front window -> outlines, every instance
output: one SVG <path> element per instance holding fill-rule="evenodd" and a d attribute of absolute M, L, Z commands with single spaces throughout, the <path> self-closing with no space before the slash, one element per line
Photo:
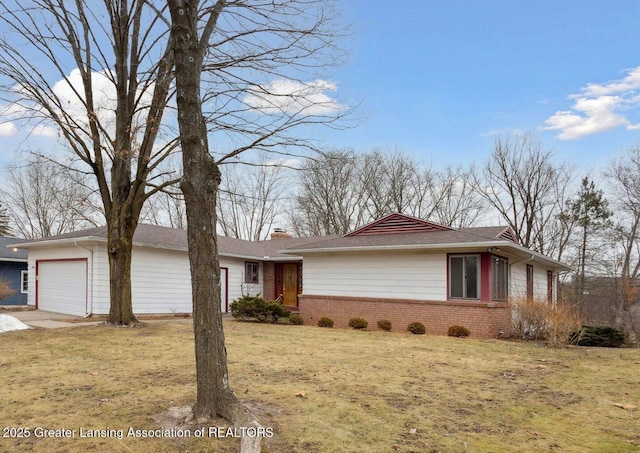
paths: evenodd
<path fill-rule="evenodd" d="M 259 263 L 255 262 L 245 262 L 245 283 L 259 283 Z"/>
<path fill-rule="evenodd" d="M 461 299 L 479 299 L 480 263 L 479 255 L 470 255 L 468 256 L 451 256 L 449 269 L 450 287 L 450 297 Z"/>
<path fill-rule="evenodd" d="M 508 297 L 508 262 L 506 259 L 498 257 L 492 257 L 492 300 L 506 301 Z"/>

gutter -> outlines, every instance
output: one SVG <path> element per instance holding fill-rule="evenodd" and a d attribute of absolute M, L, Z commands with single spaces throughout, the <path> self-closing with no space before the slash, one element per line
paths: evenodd
<path fill-rule="evenodd" d="M 455 243 L 421 244 L 374 245 L 361 245 L 342 247 L 310 248 L 294 248 L 282 250 L 279 252 L 288 254 L 313 253 L 345 252 L 366 251 L 381 251 L 388 250 L 392 251 L 413 250 L 445 250 L 453 248 L 471 248 L 469 247 L 485 248 L 495 246 L 507 247 L 510 244 L 506 241 L 493 242 Z"/>
<path fill-rule="evenodd" d="M 529 258 L 518 261 L 509 264 L 511 265 L 509 266 L 514 266 L 512 265 L 523 263 L 532 261 L 535 259 L 535 255 L 533 254 L 531 254 L 531 255 Z"/>

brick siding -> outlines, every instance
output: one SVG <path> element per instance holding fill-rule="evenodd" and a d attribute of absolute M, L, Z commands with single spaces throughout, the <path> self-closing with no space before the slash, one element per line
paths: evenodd
<path fill-rule="evenodd" d="M 263 288 L 262 295 L 265 300 L 273 300 L 277 297 L 275 294 L 275 266 L 273 262 L 263 262 Z"/>
<path fill-rule="evenodd" d="M 419 321 L 425 325 L 427 334 L 446 335 L 449 327 L 456 324 L 467 327 L 471 332 L 472 337 L 486 339 L 509 335 L 511 329 L 510 312 L 506 303 L 465 301 L 425 301 L 356 297 L 303 295 L 299 295 L 300 313 L 306 325 L 316 325 L 319 319 L 324 316 L 334 319 L 335 327 L 347 328 L 350 317 L 361 317 L 369 322 L 368 330 L 377 330 L 377 320 L 388 319 L 392 324 L 392 331 L 404 332 L 410 322 Z"/>

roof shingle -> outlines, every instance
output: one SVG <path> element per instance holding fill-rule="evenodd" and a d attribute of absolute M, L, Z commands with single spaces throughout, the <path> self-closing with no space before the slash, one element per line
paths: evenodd
<path fill-rule="evenodd" d="M 283 258 L 294 259 L 293 255 L 281 253 L 281 249 L 309 244 L 325 238 L 314 237 L 270 240 L 256 242 L 222 236 L 218 236 L 219 253 L 224 256 L 234 256 L 258 259 L 273 259 Z M 135 245 L 186 251 L 188 250 L 186 230 L 172 228 L 146 224 L 139 224 L 134 235 L 133 241 Z M 56 242 L 74 242 L 74 240 L 106 242 L 107 238 L 107 226 L 93 228 L 30 241 L 21 240 L 20 245 L 26 248 Z"/>

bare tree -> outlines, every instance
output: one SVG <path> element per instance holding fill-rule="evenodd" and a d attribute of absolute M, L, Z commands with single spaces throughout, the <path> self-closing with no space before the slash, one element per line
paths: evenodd
<path fill-rule="evenodd" d="M 640 146 L 628 150 L 618 157 L 613 159 L 605 175 L 609 182 L 614 199 L 614 205 L 616 212 L 616 222 L 615 229 L 622 251 L 621 277 L 629 279 L 635 279 L 639 277 L 640 269 Z"/>
<path fill-rule="evenodd" d="M 216 230 L 217 222 L 216 205 L 221 179 L 220 164 L 234 160 L 251 150 L 264 150 L 284 154 L 297 153 L 299 148 L 310 149 L 313 144 L 303 137 L 296 137 L 292 131 L 299 126 L 321 123 L 333 124 L 344 114 L 344 109 L 318 90 L 319 82 L 310 83 L 292 79 L 298 68 L 300 77 L 325 63 L 320 58 L 326 52 L 332 53 L 336 36 L 325 2 L 288 0 L 267 2 L 249 1 L 204 3 L 170 0 L 171 30 L 175 56 L 176 95 L 183 162 L 183 175 L 180 186 L 185 198 L 192 289 L 197 381 L 197 396 L 193 411 L 197 420 L 202 422 L 218 414 L 241 426 L 256 426 L 257 422 L 245 409 L 230 389 L 220 303 L 220 275 Z M 242 451 L 260 451 L 260 439 L 242 437 Z M 217 140 L 216 149 L 210 151 L 209 140 Z M 266 78 L 281 77 L 276 83 Z"/>
<path fill-rule="evenodd" d="M 0 74 L 7 82 L 2 88 L 7 106 L 2 111 L 35 130 L 47 128 L 56 132 L 63 142 L 94 176 L 104 211 L 108 232 L 107 246 L 109 259 L 111 304 L 108 321 L 115 324 L 131 324 L 137 321 L 133 313 L 131 295 L 131 262 L 132 240 L 145 200 L 162 187 L 149 181 L 159 162 L 173 150 L 174 144 L 171 140 L 156 143 L 163 129 L 163 113 L 168 101 L 173 77 L 173 55 L 167 44 L 168 26 L 162 12 L 150 1 L 107 0 L 103 2 L 65 2 L 57 0 L 33 0 L 20 3 L 4 1 L 0 3 L 0 19 L 5 26 L 0 41 Z"/>
<path fill-rule="evenodd" d="M 177 192 L 168 189 L 157 193 L 147 201 L 144 206 L 141 215 L 141 222 L 179 229 L 186 229 L 186 209 L 184 205 L 184 199 L 181 192 Z"/>
<path fill-rule="evenodd" d="M 176 159 L 177 154 L 164 160 L 158 168 L 159 174 L 153 181 L 155 185 L 165 187 L 161 190 L 156 192 L 150 196 L 144 206 L 140 217 L 142 222 L 179 229 L 186 229 L 186 210 L 183 195 L 179 188 L 177 183 L 173 183 L 182 173 L 182 162 Z"/>
<path fill-rule="evenodd" d="M 488 206 L 484 199 L 474 188 L 472 181 L 473 170 L 449 166 L 443 171 L 436 173 L 434 182 L 431 187 L 430 196 L 433 209 L 432 219 L 438 223 L 456 228 L 463 228 L 473 226 L 484 213 L 488 212 Z"/>
<path fill-rule="evenodd" d="M 9 236 L 13 234 L 10 224 L 9 216 L 5 207 L 4 207 L 2 202 L 0 202 L 0 236 Z"/>
<path fill-rule="evenodd" d="M 569 170 L 563 165 L 557 166 L 552 163 L 551 152 L 543 150 L 540 143 L 529 134 L 518 134 L 496 137 L 494 149 L 490 158 L 479 173 L 474 174 L 474 187 L 512 228 L 520 244 L 546 254 L 554 252 L 547 249 L 545 235 L 559 213 L 558 204 L 559 197 L 569 181 Z"/>
<path fill-rule="evenodd" d="M 4 204 L 10 207 L 10 215 L 13 229 L 19 236 L 29 239 L 46 237 L 98 225 L 103 221 L 104 217 L 100 211 L 93 203 L 94 191 L 89 185 L 88 176 L 40 156 L 34 154 L 29 156 L 17 158 L 15 162 L 7 168 L 2 195 Z"/>
<path fill-rule="evenodd" d="M 393 152 L 385 152 L 381 150 L 375 150 L 369 153 L 359 156 L 360 163 L 359 167 L 360 175 L 359 183 L 364 196 L 367 219 L 377 219 L 389 213 L 403 213 L 419 217 L 429 213 L 433 208 L 432 201 L 427 197 L 433 182 L 430 169 L 426 168 L 406 154 L 397 151 Z"/>
<path fill-rule="evenodd" d="M 294 204 L 289 220 L 295 232 L 300 236 L 317 236 L 335 234 L 345 234 L 362 225 L 366 218 L 364 210 L 366 201 L 361 185 L 359 162 L 353 150 L 336 150 L 323 153 L 316 158 L 306 162 L 299 175 L 299 192 L 294 198 Z"/>
<path fill-rule="evenodd" d="M 223 234 L 227 236 L 248 240 L 257 241 L 266 239 L 278 215 L 284 215 L 286 200 L 285 193 L 287 188 L 286 172 L 280 161 L 270 162 L 266 156 L 262 156 L 255 164 L 245 165 L 225 165 L 222 169 L 222 182 L 219 189 L 218 208 L 218 224 Z"/>
<path fill-rule="evenodd" d="M 390 213 L 398 212 L 459 228 L 471 226 L 488 210 L 487 204 L 472 183 L 472 170 L 458 167 L 436 172 L 403 153 L 378 150 L 359 155 L 350 150 L 325 152 L 321 158 L 308 162 L 299 174 L 299 193 L 294 198 L 292 211 L 288 219 L 298 235 L 343 234 Z"/>

